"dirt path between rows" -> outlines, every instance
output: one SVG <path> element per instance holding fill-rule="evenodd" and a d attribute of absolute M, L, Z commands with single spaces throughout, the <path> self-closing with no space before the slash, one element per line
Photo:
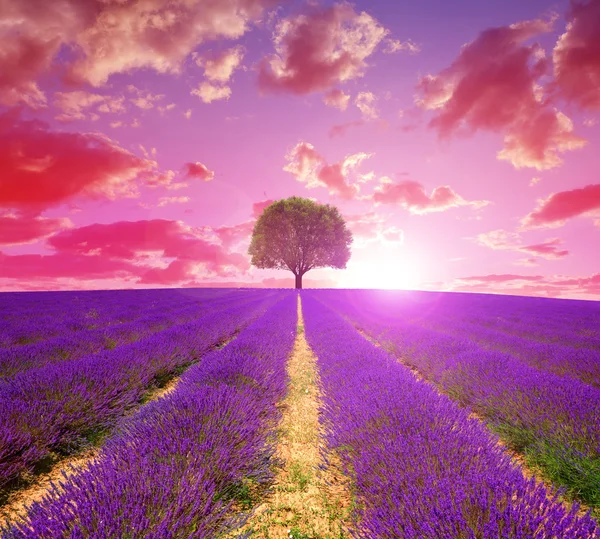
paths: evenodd
<path fill-rule="evenodd" d="M 281 405 L 283 414 L 278 430 L 278 438 L 275 455 L 280 464 L 276 472 L 275 482 L 270 494 L 255 511 L 245 526 L 226 537 L 239 537 L 250 531 L 251 537 L 270 539 L 339 539 L 349 536 L 345 530 L 351 504 L 348 479 L 342 474 L 334 459 L 328 457 L 328 466 L 324 463 L 321 452 L 323 448 L 324 438 L 319 419 L 320 394 L 316 359 L 306 342 L 300 301 L 298 297 L 298 330 L 295 345 L 287 366 L 289 379 L 288 392 Z"/>

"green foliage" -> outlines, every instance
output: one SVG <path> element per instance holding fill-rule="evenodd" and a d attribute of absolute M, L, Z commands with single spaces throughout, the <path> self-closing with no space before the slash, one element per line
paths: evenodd
<path fill-rule="evenodd" d="M 503 422 L 492 422 L 491 426 L 505 441 L 510 448 L 522 454 L 526 465 L 536 470 L 541 471 L 542 475 L 553 484 L 563 486 L 567 499 L 581 501 L 589 506 L 596 517 L 600 517 L 600 459 L 594 455 L 590 456 L 566 447 L 559 443 L 552 443 L 539 437 L 532 431 L 520 426 Z"/>
<path fill-rule="evenodd" d="M 251 242 L 248 252 L 251 256 L 253 265 L 260 268 L 286 269 L 300 277 L 311 269 L 320 267 L 345 268 L 350 256 L 350 246 L 352 242 L 352 234 L 347 228 L 344 220 L 336 207 L 316 203 L 309 199 L 294 196 L 289 198 L 277 201 L 266 208 L 255 224 Z"/>

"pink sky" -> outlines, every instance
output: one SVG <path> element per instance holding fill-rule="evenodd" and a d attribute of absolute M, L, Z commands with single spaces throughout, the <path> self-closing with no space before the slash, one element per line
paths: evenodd
<path fill-rule="evenodd" d="M 600 299 L 600 1 L 435 1 L 404 3 L 379 0 L 352 3 L 257 0 L 56 0 L 0 0 L 0 290 L 75 289 L 187 286 L 294 286 L 291 272 L 253 269 L 246 253 L 254 221 L 269 201 L 298 194 L 338 206 L 355 236 L 347 270 L 312 270 L 304 279 L 305 286 L 455 290 Z"/>

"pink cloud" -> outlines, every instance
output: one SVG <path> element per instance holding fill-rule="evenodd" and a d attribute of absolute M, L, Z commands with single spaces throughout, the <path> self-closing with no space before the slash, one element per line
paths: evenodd
<path fill-rule="evenodd" d="M 336 108 L 343 111 L 346 110 L 350 100 L 350 95 L 345 93 L 339 89 L 332 89 L 323 96 L 323 102 L 328 106 Z"/>
<path fill-rule="evenodd" d="M 169 284 L 178 283 L 194 277 L 195 275 L 193 271 L 194 265 L 192 261 L 176 259 L 169 263 L 167 267 L 163 268 L 152 268 L 147 270 L 140 278 L 139 283 L 144 284 Z"/>
<path fill-rule="evenodd" d="M 459 280 L 468 282 L 470 281 L 474 281 L 482 283 L 502 283 L 514 281 L 543 281 L 545 277 L 541 276 L 533 276 L 509 274 L 489 274 L 489 275 L 465 277 L 461 277 Z"/>
<path fill-rule="evenodd" d="M 70 92 L 56 92 L 53 96 L 53 105 L 62 112 L 54 118 L 60 121 L 65 122 L 88 119 L 92 119 L 92 107 L 96 112 L 109 113 L 121 113 L 125 112 L 124 97 L 111 96 L 92 93 L 84 91 L 72 91 Z"/>
<path fill-rule="evenodd" d="M 129 261 L 92 256 L 85 256 L 60 253 L 49 255 L 30 254 L 22 255 L 10 255 L 0 252 L 0 278 L 17 279 L 21 282 L 33 279 L 46 279 L 73 278 L 78 280 L 116 278 L 125 278 L 140 275 L 140 268 Z"/>
<path fill-rule="evenodd" d="M 357 13 L 349 4 L 339 3 L 326 8 L 314 8 L 309 13 L 285 18 L 277 25 L 274 36 L 276 54 L 262 59 L 259 70 L 259 86 L 263 92 L 287 92 L 295 94 L 308 94 L 314 92 L 327 91 L 339 84 L 362 76 L 367 66 L 366 59 L 372 54 L 387 32 L 376 20 L 365 12 Z"/>
<path fill-rule="evenodd" d="M 391 243 L 403 243 L 404 239 L 404 234 L 402 230 L 392 225 L 387 225 L 385 218 L 374 212 L 370 212 L 362 214 L 350 215 L 345 216 L 346 222 L 353 235 L 354 241 L 354 246 L 362 247 L 372 242 Z"/>
<path fill-rule="evenodd" d="M 559 238 L 554 238 L 538 244 L 528 245 L 521 247 L 520 250 L 528 253 L 550 259 L 556 259 L 563 258 L 569 254 L 569 251 L 564 249 L 559 249 L 562 242 Z"/>
<path fill-rule="evenodd" d="M 453 207 L 466 206 L 472 206 L 477 209 L 486 205 L 488 201 L 467 201 L 455 192 L 448 186 L 441 186 L 434 188 L 430 196 L 426 193 L 425 188 L 421 183 L 411 180 L 407 180 L 395 183 L 385 177 L 380 180 L 380 185 L 376 187 L 374 193 L 368 196 L 377 204 L 398 204 L 414 214 L 423 214 L 444 211 Z"/>
<path fill-rule="evenodd" d="M 60 45 L 60 38 L 28 35 L 15 39 L 8 33 L 5 38 L 0 38 L 0 104 L 10 106 L 23 104 L 35 109 L 46 107 L 47 99 L 44 93 L 40 90 L 35 81 L 40 74 L 48 69 Z M 3 2 L 3 11 L 6 6 Z"/>
<path fill-rule="evenodd" d="M 396 39 L 386 39 L 386 44 L 383 50 L 384 53 L 388 54 L 392 54 L 401 51 L 407 51 L 412 54 L 416 54 L 421 52 L 421 47 L 415 43 L 410 39 L 404 42 L 400 40 Z"/>
<path fill-rule="evenodd" d="M 253 220 L 231 226 L 223 226 L 215 228 L 214 231 L 224 248 L 228 249 L 242 242 L 249 242 L 254 228 L 254 221 Z"/>
<path fill-rule="evenodd" d="M 600 111 L 600 0 L 590 0 L 586 2 L 572 0 L 568 20 L 567 30 L 558 40 L 553 52 L 554 70 L 554 75 L 562 96 L 584 108 Z"/>
<path fill-rule="evenodd" d="M 214 177 L 214 172 L 210 170 L 203 164 L 199 162 L 189 162 L 184 164 L 184 172 L 186 177 L 189 178 L 199 179 L 203 181 L 211 181 Z"/>
<path fill-rule="evenodd" d="M 300 182 L 306 184 L 307 188 L 326 187 L 330 194 L 339 196 L 345 199 L 352 199 L 359 193 L 359 187 L 356 183 L 352 183 L 350 177 L 364 160 L 372 156 L 362 152 L 346 156 L 342 161 L 332 164 L 328 164 L 323 156 L 316 151 L 312 144 L 300 141 L 285 157 L 289 162 L 283 169 L 289 172 Z"/>
<path fill-rule="evenodd" d="M 478 244 L 496 250 L 512 250 L 518 252 L 523 252 L 528 254 L 542 257 L 548 259 L 558 259 L 563 258 L 569 254 L 569 250 L 561 249 L 562 240 L 558 238 L 549 239 L 541 243 L 529 245 L 523 245 L 520 235 L 515 232 L 510 232 L 500 229 L 485 233 L 480 234 L 474 239 Z M 523 259 L 517 262 L 522 265 L 538 265 L 535 259 Z"/>
<path fill-rule="evenodd" d="M 129 101 L 134 104 L 138 108 L 144 110 L 148 110 L 154 108 L 155 104 L 165 98 L 165 94 L 154 94 L 148 91 L 142 90 L 131 84 L 127 86 L 128 92 L 135 94 L 135 97 L 129 98 Z M 105 108 L 104 112 L 108 111 Z"/>
<path fill-rule="evenodd" d="M 600 210 L 600 184 L 593 184 L 581 188 L 555 193 L 551 195 L 546 199 L 539 202 L 539 207 L 524 218 L 522 221 L 524 228 L 557 227 L 562 225 L 568 220 L 592 212 Z"/>
<path fill-rule="evenodd" d="M 173 258 L 181 261 L 168 271 L 163 268 L 150 268 L 146 266 L 138 266 L 135 275 L 146 275 L 141 282 L 154 282 L 159 278 L 163 280 L 187 268 L 189 274 L 186 278 L 192 278 L 199 264 L 207 273 L 222 276 L 227 275 L 232 271 L 246 271 L 249 267 L 249 260 L 242 254 L 229 252 L 223 245 L 211 243 L 180 222 L 159 219 L 128 222 L 124 221 L 107 224 L 96 224 L 60 232 L 48 239 L 48 245 L 61 255 L 68 254 L 74 256 L 135 262 L 148 259 L 152 255 L 160 260 Z"/>
<path fill-rule="evenodd" d="M 523 295 L 534 295 L 555 297 L 567 294 L 573 296 L 574 294 L 595 296 L 600 295 L 600 273 L 587 277 L 550 277 L 546 278 L 538 275 L 533 276 L 512 274 L 492 274 L 460 278 L 450 288 L 454 290 L 487 292 Z"/>
<path fill-rule="evenodd" d="M 64 67 L 71 81 L 86 82 L 94 86 L 104 85 L 113 74 L 129 72 L 134 69 L 149 68 L 161 73 L 178 73 L 185 58 L 201 43 L 219 39 L 238 39 L 249 29 L 250 24 L 260 18 L 265 8 L 273 4 L 273 0 L 232 0 L 225 2 L 205 2 L 185 0 L 158 0 L 151 2 L 98 2 L 94 0 L 65 0 L 59 3 L 24 2 L 20 0 L 5 0 L 2 5 L 3 17 L 11 24 L 0 44 L 0 101 L 7 106 L 22 103 L 35 107 L 44 106 L 46 98 L 36 85 L 37 78 L 52 68 L 54 58 L 63 45 L 69 45 L 77 52 L 75 60 Z"/>
<path fill-rule="evenodd" d="M 538 35 L 552 30 L 553 21 L 531 20 L 507 26 L 485 30 L 473 41 L 464 46 L 455 61 L 437 75 L 429 75 L 421 79 L 418 86 L 423 96 L 417 103 L 422 107 L 437 112 L 429 124 L 444 138 L 458 131 L 471 133 L 481 129 L 501 132 L 505 136 L 503 149 L 498 154 L 499 159 L 507 160 L 517 168 L 528 167 L 544 170 L 557 167 L 563 162 L 560 153 L 581 148 L 587 142 L 573 133 L 573 125 L 569 117 L 545 104 L 543 89 L 537 81 L 548 72 L 548 62 L 541 47 L 537 44 L 528 46 L 523 43 Z"/>
<path fill-rule="evenodd" d="M 19 215 L 8 215 L 0 216 L 0 245 L 15 245 L 29 243 L 49 236 L 62 229 L 72 226 L 70 220 L 65 218 L 52 219 L 54 218 L 33 217 L 29 215 Z"/>
<path fill-rule="evenodd" d="M 366 121 L 362 120 L 356 120 L 358 121 L 353 121 L 342 124 L 338 124 L 331 127 L 328 133 L 329 137 L 332 138 L 345 135 L 348 130 L 352 128 L 364 126 Z"/>
<path fill-rule="evenodd" d="M 137 180 L 151 177 L 155 172 L 156 162 L 140 158 L 118 146 L 115 142 L 102 135 L 85 133 L 52 132 L 44 122 L 19 120 L 18 111 L 12 110 L 0 116 L 0 169 L 2 173 L 2 188 L 0 192 L 0 206 L 38 211 L 61 203 L 76 196 L 83 196 L 93 199 L 114 199 L 120 196 L 137 196 Z"/>
<path fill-rule="evenodd" d="M 217 82 L 224 83 L 229 81 L 236 69 L 240 67 L 243 58 L 245 53 L 245 48 L 241 46 L 237 46 L 226 50 L 215 56 L 206 58 L 204 57 L 197 57 L 196 64 L 204 68 L 204 74 L 207 79 L 213 82 Z"/>
<path fill-rule="evenodd" d="M 253 218 L 258 219 L 264 210 L 264 209 L 270 205 L 275 201 L 271 199 L 266 199 L 268 200 L 265 200 L 253 203 L 252 208 L 252 214 Z"/>
<path fill-rule="evenodd" d="M 226 86 L 216 85 L 206 81 L 203 81 L 199 86 L 191 91 L 191 95 L 194 95 L 200 98 L 203 102 L 208 104 L 214 101 L 223 100 L 228 100 L 232 92 L 230 87 Z"/>
<path fill-rule="evenodd" d="M 357 107 L 361 112 L 362 116 L 364 120 L 372 120 L 378 118 L 378 111 L 376 105 L 377 97 L 371 92 L 359 92 L 356 97 L 354 102 Z"/>

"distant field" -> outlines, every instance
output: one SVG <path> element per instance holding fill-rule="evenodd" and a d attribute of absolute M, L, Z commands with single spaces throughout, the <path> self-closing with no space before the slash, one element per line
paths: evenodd
<path fill-rule="evenodd" d="M 0 510 L 5 538 L 126 538 L 288 537 L 294 539 L 347 537 L 492 539 L 497 538 L 600 538 L 600 302 L 470 294 L 352 290 L 301 290 L 302 325 L 298 325 L 298 294 L 293 290 L 176 289 L 150 290 L 0 294 Z M 322 455 L 319 465 L 304 471 L 279 455 L 290 431 L 304 419 L 290 414 L 287 396 L 305 393 L 317 399 L 319 430 L 288 453 Z M 302 359 L 294 360 L 295 375 L 286 369 L 303 336 L 315 357 L 316 374 L 301 379 Z M 296 490 L 295 503 L 316 504 L 312 511 L 272 507 L 278 491 Z M 344 477 L 335 490 L 344 511 L 331 510 L 332 486 L 310 478 L 328 470 Z M 269 520 L 269 510 L 287 521 Z"/>

